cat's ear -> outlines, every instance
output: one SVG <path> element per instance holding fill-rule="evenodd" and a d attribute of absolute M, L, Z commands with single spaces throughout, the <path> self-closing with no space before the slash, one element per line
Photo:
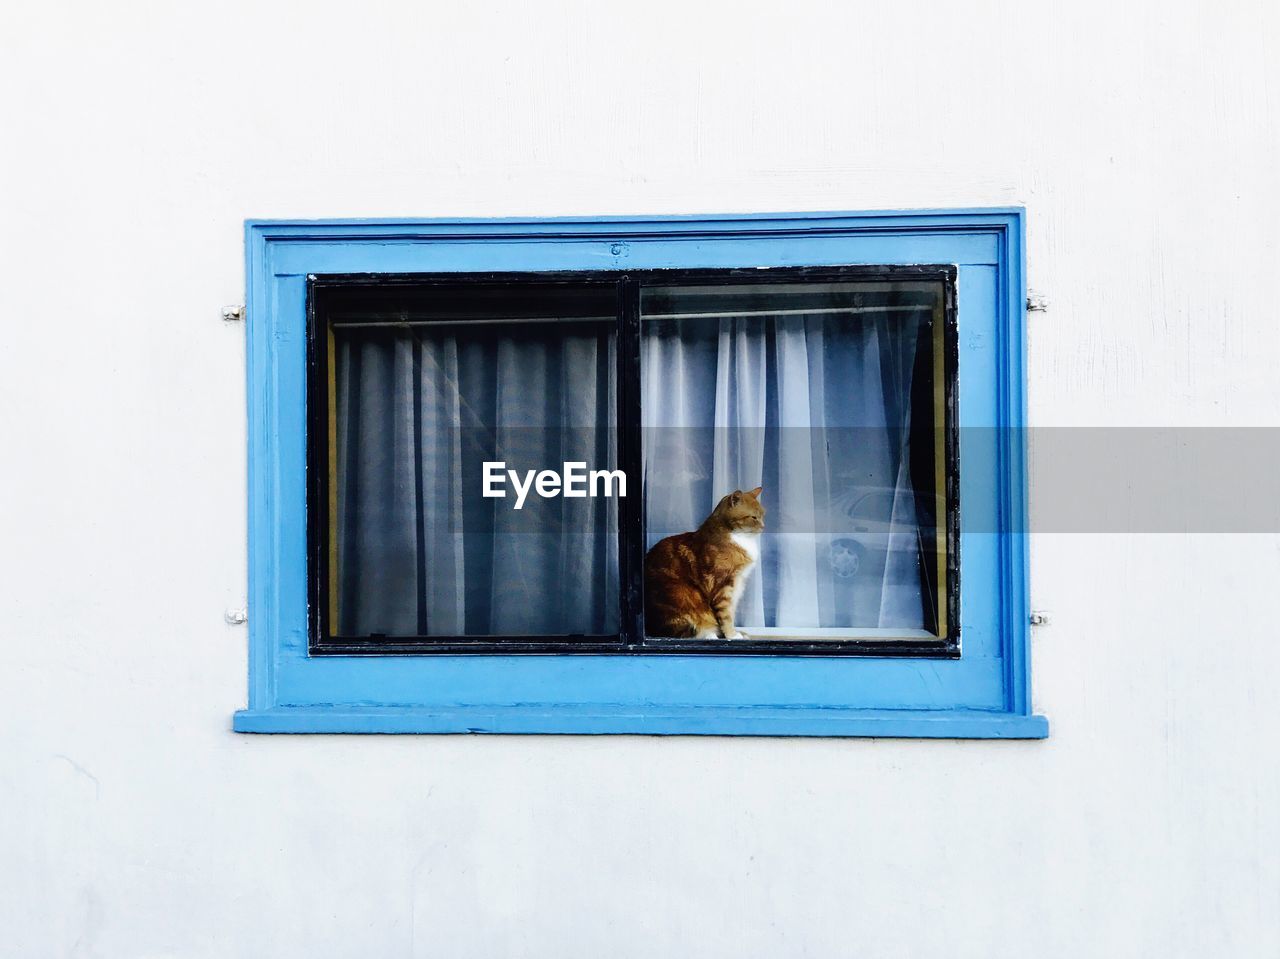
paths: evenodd
<path fill-rule="evenodd" d="M 763 488 L 761 485 L 752 490 L 750 495 L 757 499 L 759 498 Z"/>
<path fill-rule="evenodd" d="M 729 502 L 730 506 L 736 506 L 740 504 L 743 495 L 741 491 L 734 491 L 729 497 Z"/>

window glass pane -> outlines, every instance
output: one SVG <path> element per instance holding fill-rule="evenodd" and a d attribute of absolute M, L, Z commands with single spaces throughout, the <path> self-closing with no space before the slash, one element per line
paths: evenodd
<path fill-rule="evenodd" d="M 577 461 L 594 470 L 615 468 L 616 385 L 616 295 L 612 286 L 512 285 L 469 283 L 410 289 L 345 290 L 326 310 L 330 359 L 330 633 L 345 637 L 602 635 L 619 629 L 617 498 L 542 496 L 530 489 L 520 508 L 510 478 L 502 483 L 503 497 L 485 497 L 485 463 L 501 463 L 520 475 Z"/>
<path fill-rule="evenodd" d="M 725 573 L 745 557 L 707 544 L 724 539 L 724 522 L 707 519 L 726 495 L 762 487 L 763 534 L 739 540 L 759 556 L 744 582 L 729 587 L 731 623 L 753 639 L 936 639 L 947 623 L 945 507 L 944 386 L 945 293 L 941 281 L 751 283 L 728 280 L 719 284 L 649 287 L 641 292 L 646 550 L 673 534 L 699 533 L 653 552 L 646 562 L 646 633 L 651 636 L 724 636 L 722 617 L 693 626 L 679 616 L 678 582 L 697 569 L 722 592 Z M 719 574 L 706 573 L 715 554 Z"/>

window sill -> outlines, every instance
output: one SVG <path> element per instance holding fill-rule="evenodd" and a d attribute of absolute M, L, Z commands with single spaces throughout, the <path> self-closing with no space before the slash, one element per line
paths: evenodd
<path fill-rule="evenodd" d="M 233 730 L 244 733 L 481 734 L 597 734 L 948 738 L 961 739 L 1042 739 L 1048 736 L 1048 722 L 1043 716 L 973 710 L 872 710 L 817 707 L 673 707 L 520 705 L 516 706 L 457 706 L 439 710 L 417 707 L 278 707 L 262 710 L 243 710 L 235 713 Z"/>

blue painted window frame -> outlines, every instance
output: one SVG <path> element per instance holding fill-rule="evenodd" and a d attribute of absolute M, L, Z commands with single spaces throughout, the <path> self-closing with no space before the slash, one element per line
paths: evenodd
<path fill-rule="evenodd" d="M 248 221 L 246 225 L 249 518 L 249 707 L 234 714 L 234 730 L 264 733 L 572 733 L 1043 738 L 1048 722 L 1031 712 L 1025 457 L 1025 212 L 1020 207 L 932 211 L 569 219 Z M 306 283 L 315 274 L 823 266 L 955 264 L 958 272 L 962 655 L 956 660 L 860 657 L 633 655 L 314 657 L 308 654 L 306 559 Z"/>

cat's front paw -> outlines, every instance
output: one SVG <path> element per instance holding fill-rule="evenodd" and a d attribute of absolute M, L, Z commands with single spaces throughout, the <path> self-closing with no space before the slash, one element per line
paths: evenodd
<path fill-rule="evenodd" d="M 725 634 L 725 639 L 745 639 L 749 638 L 748 635 L 738 630 L 734 629 Z"/>

